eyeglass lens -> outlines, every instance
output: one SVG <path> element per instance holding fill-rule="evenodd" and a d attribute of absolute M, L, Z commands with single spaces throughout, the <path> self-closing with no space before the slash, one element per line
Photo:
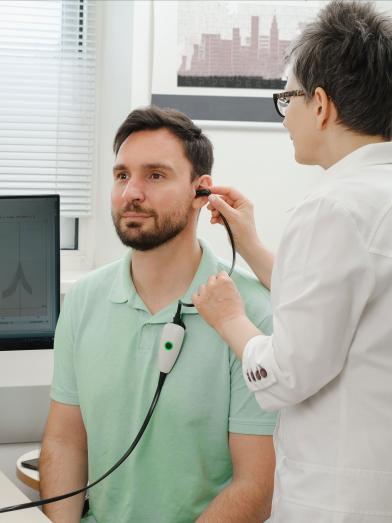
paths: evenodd
<path fill-rule="evenodd" d="M 281 98 L 277 100 L 278 109 L 282 117 L 285 117 L 287 106 L 288 108 L 289 102 L 290 100 L 287 98 Z"/>

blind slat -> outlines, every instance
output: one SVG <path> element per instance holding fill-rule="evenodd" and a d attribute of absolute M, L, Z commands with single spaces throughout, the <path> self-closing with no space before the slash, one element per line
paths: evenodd
<path fill-rule="evenodd" d="M 96 63 L 96 0 L 13 0 L 0 0 L 0 194 L 46 194 L 54 192 L 60 194 L 62 216 L 84 216 L 91 213 L 91 192 L 93 165 Z"/>

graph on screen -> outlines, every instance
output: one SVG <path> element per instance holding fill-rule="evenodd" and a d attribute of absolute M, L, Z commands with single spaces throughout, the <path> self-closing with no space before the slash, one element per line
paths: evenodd
<path fill-rule="evenodd" d="M 8 346 L 5 340 L 10 340 L 11 346 L 14 341 L 23 340 L 23 344 L 30 343 L 31 338 L 44 337 L 52 340 L 58 315 L 59 281 L 58 211 L 58 196 L 45 196 L 39 197 L 31 196 L 29 197 L 0 197 L 0 349 Z"/>
<path fill-rule="evenodd" d="M 22 220 L 11 223 L 0 222 L 0 243 L 4 251 L 3 255 L 2 272 L 0 276 L 0 291 L 1 295 L 0 306 L 0 318 L 6 318 L 17 316 L 26 316 L 40 318 L 47 315 L 47 291 L 46 287 L 47 251 L 46 224 L 41 221 L 30 222 Z"/>

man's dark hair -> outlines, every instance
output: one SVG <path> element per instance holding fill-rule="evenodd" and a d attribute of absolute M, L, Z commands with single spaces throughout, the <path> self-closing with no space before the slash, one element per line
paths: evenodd
<path fill-rule="evenodd" d="M 201 129 L 194 124 L 193 121 L 184 114 L 176 110 L 168 108 L 163 109 L 156 106 L 149 106 L 144 108 L 136 109 L 129 114 L 118 130 L 115 137 L 113 147 L 115 154 L 117 155 L 121 145 L 132 133 L 145 130 L 156 130 L 164 128 L 168 130 L 181 140 L 183 144 L 185 154 L 192 166 L 192 180 L 204 174 L 211 174 L 213 162 L 213 146 L 209 139 L 203 134 Z"/>
<path fill-rule="evenodd" d="M 290 56 L 293 67 L 293 73 L 305 92 L 306 99 L 311 99 L 317 87 L 322 87 L 335 104 L 340 122 L 351 130 L 361 134 L 382 136 L 389 141 L 392 136 L 392 18 L 377 12 L 372 4 L 359 1 L 334 0 L 321 10 L 316 20 L 308 24 L 291 49 Z"/>

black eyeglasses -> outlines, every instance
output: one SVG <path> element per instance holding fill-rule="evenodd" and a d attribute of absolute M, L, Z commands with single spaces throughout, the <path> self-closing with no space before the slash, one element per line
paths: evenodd
<path fill-rule="evenodd" d="M 283 92 L 273 94 L 273 98 L 276 110 L 281 117 L 285 118 L 286 111 L 290 101 L 290 98 L 296 96 L 305 96 L 305 92 L 302 90 L 295 90 L 291 91 Z"/>

